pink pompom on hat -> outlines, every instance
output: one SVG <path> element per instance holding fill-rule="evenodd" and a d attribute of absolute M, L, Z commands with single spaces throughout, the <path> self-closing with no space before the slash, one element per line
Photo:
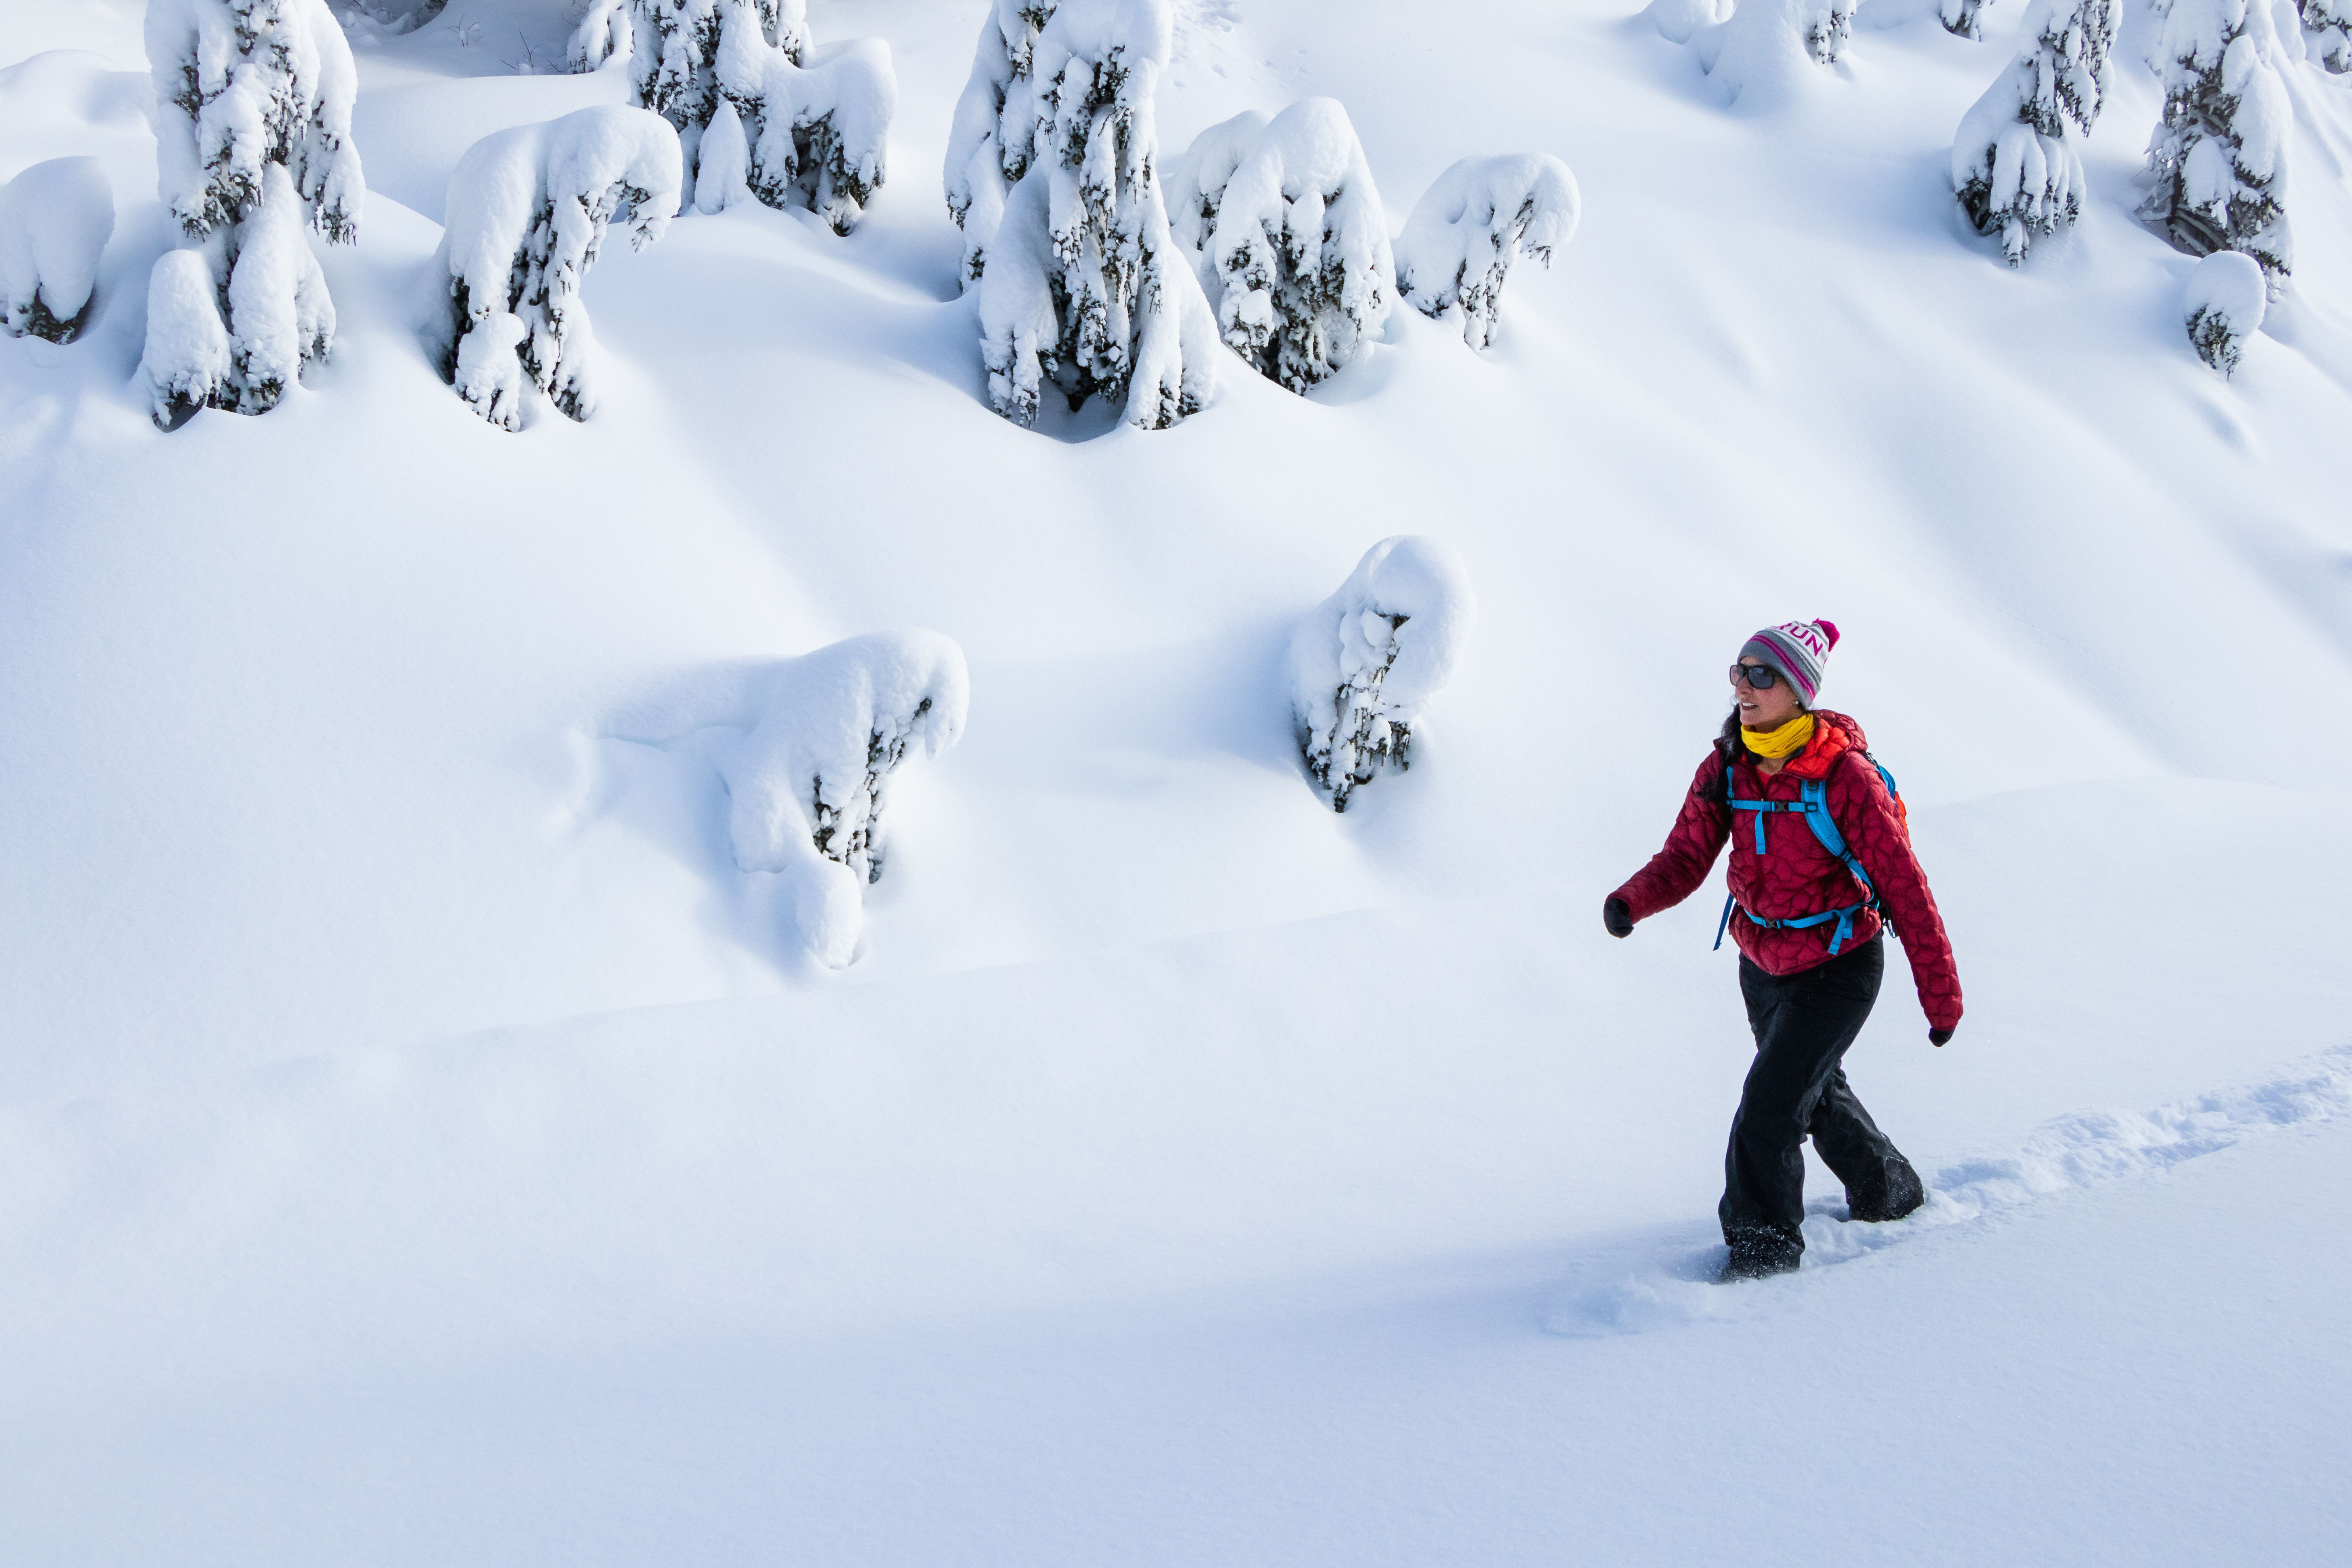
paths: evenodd
<path fill-rule="evenodd" d="M 1837 626 L 1826 619 L 1786 623 L 1758 631 L 1742 646 L 1739 658 L 1754 657 L 1788 677 L 1805 708 L 1813 707 L 1823 678 L 1826 659 L 1841 637 Z"/>

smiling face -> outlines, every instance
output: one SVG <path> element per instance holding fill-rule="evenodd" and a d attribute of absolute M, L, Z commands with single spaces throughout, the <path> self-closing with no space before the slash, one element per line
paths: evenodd
<path fill-rule="evenodd" d="M 1769 689 L 1759 689 L 1745 679 L 1735 680 L 1732 690 L 1742 727 L 1767 732 L 1797 717 L 1802 710 L 1792 682 L 1777 672 L 1774 683 Z M 1743 668 L 1764 668 L 1764 660 L 1748 655 L 1738 661 Z"/>

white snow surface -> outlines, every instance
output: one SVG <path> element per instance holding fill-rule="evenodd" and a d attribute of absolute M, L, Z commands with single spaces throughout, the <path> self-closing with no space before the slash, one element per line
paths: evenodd
<path fill-rule="evenodd" d="M 598 418 L 489 430 L 441 382 L 418 321 L 456 163 L 480 138 L 627 98 L 626 68 L 551 75 L 576 18 L 564 0 L 457 0 L 413 32 L 352 37 L 367 221 L 351 247 L 298 234 L 333 290 L 336 351 L 265 416 L 148 420 L 149 282 L 209 286 L 159 192 L 138 4 L 0 0 L 0 181 L 54 158 L 99 157 L 118 210 L 81 340 L 0 339 L 0 1562 L 74 1564 L 1311 1564 L 1803 1563 L 2329 1562 L 2342 1553 L 2352 1270 L 2331 1201 L 2352 1179 L 2346 1066 L 2352 736 L 2325 705 L 2352 679 L 2342 446 L 2352 403 L 2352 82 L 2281 40 L 2295 269 L 2227 381 L 2183 337 L 2191 258 L 2135 219 L 2136 175 L 2161 106 L 2147 11 L 2127 11 L 2074 226 L 2000 267 L 1951 200 L 1952 129 L 2020 45 L 2024 5 L 1990 5 L 1973 45 L 1919 5 L 1873 0 L 1838 60 L 1727 110 L 1696 58 L 1615 0 L 1485 0 L 1468 26 L 1405 0 L 1181 0 L 1153 100 L 1163 145 L 1314 96 L 1341 100 L 1382 189 L 1410 194 L 1482 150 L 1544 148 L 1576 169 L 1585 217 L 1549 270 L 1519 268 L 1488 352 L 1410 310 L 1307 397 L 1241 373 L 1174 430 L 1134 431 L 1098 405 L 1020 430 L 991 411 L 957 229 L 921 181 L 883 186 L 853 235 L 757 203 L 678 217 L 656 247 L 610 247 L 581 286 L 601 354 Z M 1723 710 L 1723 672 L 1749 627 L 1823 614 L 1839 623 L 1838 698 L 1900 781 L 1968 989 L 1957 1037 L 1929 1047 L 1898 959 L 1846 1070 L 1937 1194 L 1912 1222 L 1857 1227 L 1815 1166 L 1807 1268 L 1788 1279 L 1706 1287 L 1724 1134 L 1750 1053 L 1730 954 L 1708 952 L 1719 888 L 1613 942 L 1596 905 L 1658 845 Z M 803 942 L 782 875 L 738 870 L 721 742 L 759 728 L 752 703 L 693 742 L 623 738 L 672 695 L 903 626 L 935 627 L 969 658 L 963 738 L 891 779 L 889 859 L 844 969 Z M 1476 589 L 1480 615 L 1413 754 L 1337 816 L 1307 783 L 1290 719 L 1287 637 L 1373 540 L 1443 538 Z M 827 0 L 817 33 L 887 41 L 899 84 L 895 165 L 943 168 L 982 0 Z"/>

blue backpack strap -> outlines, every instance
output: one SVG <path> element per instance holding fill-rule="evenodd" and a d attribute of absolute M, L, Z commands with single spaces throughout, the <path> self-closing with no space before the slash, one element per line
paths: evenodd
<path fill-rule="evenodd" d="M 1822 845 L 1841 860 L 1861 885 L 1867 897 L 1864 907 L 1876 909 L 1880 901 L 1874 885 L 1847 845 L 1825 802 L 1825 781 L 1807 780 L 1801 784 L 1801 795 L 1807 823 Z"/>

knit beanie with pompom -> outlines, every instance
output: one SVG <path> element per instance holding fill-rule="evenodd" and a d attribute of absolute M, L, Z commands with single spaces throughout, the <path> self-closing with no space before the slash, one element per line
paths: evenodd
<path fill-rule="evenodd" d="M 1813 708 L 1823 679 L 1826 659 L 1841 637 L 1837 627 L 1826 619 L 1786 623 L 1757 631 L 1741 647 L 1739 658 L 1755 657 L 1788 678 L 1805 709 Z"/>

